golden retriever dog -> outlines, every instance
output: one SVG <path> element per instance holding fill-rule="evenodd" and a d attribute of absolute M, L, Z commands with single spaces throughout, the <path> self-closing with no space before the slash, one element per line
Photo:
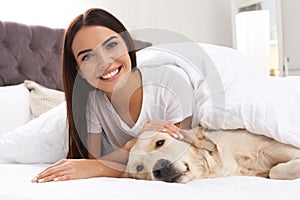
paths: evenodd
<path fill-rule="evenodd" d="M 197 179 L 230 176 L 257 176 L 275 179 L 293 179 L 300 178 L 300 149 L 294 147 L 290 145 L 280 143 L 272 139 L 265 136 L 250 133 L 245 130 L 221 131 L 206 131 L 199 127 L 186 131 L 180 131 L 184 138 L 183 140 L 178 140 L 165 133 L 152 131 L 143 132 L 137 139 L 129 154 L 129 158 L 124 177 L 148 180 L 157 180 L 169 182 L 185 183 Z"/>

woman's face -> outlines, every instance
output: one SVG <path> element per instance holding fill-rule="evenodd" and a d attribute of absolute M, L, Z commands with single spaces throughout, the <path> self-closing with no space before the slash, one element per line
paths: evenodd
<path fill-rule="evenodd" d="M 74 38 L 72 45 L 72 50 L 78 66 L 79 72 L 83 78 L 87 80 L 89 84 L 103 91 L 108 94 L 111 94 L 118 81 L 122 79 L 126 73 L 131 72 L 131 61 L 129 56 L 127 47 L 124 41 L 120 35 L 112 30 L 108 28 L 101 26 L 84 26 L 77 32 Z"/>

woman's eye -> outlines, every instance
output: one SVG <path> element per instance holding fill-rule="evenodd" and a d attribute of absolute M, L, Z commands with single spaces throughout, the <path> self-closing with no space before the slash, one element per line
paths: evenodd
<path fill-rule="evenodd" d="M 156 142 L 156 147 L 160 147 L 164 144 L 165 140 L 160 140 Z"/>
<path fill-rule="evenodd" d="M 85 54 L 87 55 L 83 56 L 82 61 L 86 61 L 95 56 L 92 54 Z"/>
<path fill-rule="evenodd" d="M 108 49 L 115 48 L 113 47 L 117 46 L 118 43 L 116 42 L 112 42 L 110 43 L 105 47 Z"/>

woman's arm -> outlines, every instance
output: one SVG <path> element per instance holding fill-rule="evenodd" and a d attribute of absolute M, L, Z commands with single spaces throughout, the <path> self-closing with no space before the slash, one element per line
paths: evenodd
<path fill-rule="evenodd" d="M 125 165 L 109 161 L 105 161 L 100 159 L 63 159 L 45 169 L 45 170 L 36 176 L 32 181 L 38 183 L 54 181 L 60 181 L 80 179 L 98 177 L 119 177 L 123 174 L 125 169 Z"/>
<path fill-rule="evenodd" d="M 88 138 L 87 136 L 88 143 L 88 147 L 89 153 L 88 157 L 91 159 L 97 159 L 101 157 L 101 140 L 102 134 L 100 133 L 88 133 Z"/>
<path fill-rule="evenodd" d="M 126 143 L 125 145 L 109 154 L 102 157 L 101 156 L 101 138 L 102 134 L 98 133 L 100 134 L 89 133 L 88 136 L 89 159 L 99 159 L 114 162 L 122 164 L 126 164 L 128 160 L 128 155 L 131 148 L 135 142 L 136 139 L 134 138 Z"/>
<path fill-rule="evenodd" d="M 135 138 L 127 142 L 124 146 L 117 150 L 105 156 L 100 158 L 101 134 L 95 134 L 89 133 L 88 138 L 89 152 L 90 150 L 89 159 L 65 159 L 61 160 L 45 169 L 45 170 L 37 175 L 32 181 L 38 183 L 53 181 L 59 181 L 79 179 L 89 178 L 96 177 L 121 177 L 125 170 L 128 158 L 129 152 L 131 148 L 135 141 Z"/>
<path fill-rule="evenodd" d="M 192 117 L 190 117 L 192 116 L 188 117 L 181 121 L 182 122 L 175 123 L 175 125 L 181 129 L 190 129 L 191 127 L 192 121 Z"/>
<path fill-rule="evenodd" d="M 101 159 L 108 161 L 116 162 L 122 164 L 126 165 L 127 161 L 128 163 L 129 152 L 131 148 L 134 144 L 136 140 L 136 138 L 132 138 L 134 139 L 129 140 L 125 145 L 109 154 L 102 157 Z"/>

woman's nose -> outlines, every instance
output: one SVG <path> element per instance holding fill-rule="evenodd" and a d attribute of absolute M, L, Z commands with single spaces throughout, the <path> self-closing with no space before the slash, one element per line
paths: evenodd
<path fill-rule="evenodd" d="M 104 69 L 112 63 L 115 59 L 113 57 L 102 52 L 100 54 L 100 52 L 96 54 L 96 63 L 97 61 L 96 67 L 101 69 L 105 68 Z"/>

